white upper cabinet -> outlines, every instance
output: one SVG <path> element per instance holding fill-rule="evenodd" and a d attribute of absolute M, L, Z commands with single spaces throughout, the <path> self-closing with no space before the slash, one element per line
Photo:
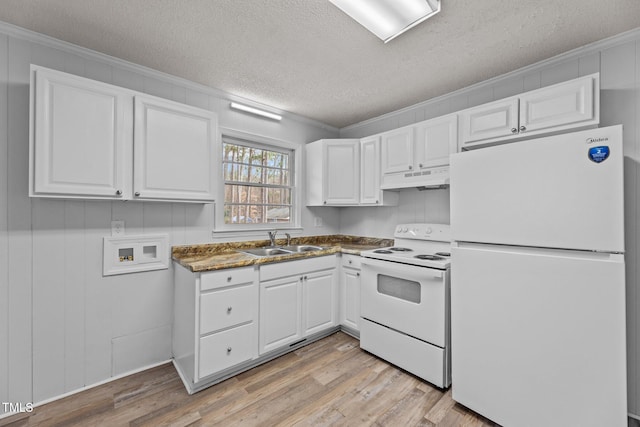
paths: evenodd
<path fill-rule="evenodd" d="M 380 168 L 381 163 L 380 140 L 379 136 L 361 139 L 328 139 L 316 141 L 306 145 L 306 193 L 308 206 L 342 206 L 381 205 L 398 205 L 398 193 L 383 192 L 380 188 L 381 173 Z"/>
<path fill-rule="evenodd" d="M 328 206 L 355 205 L 359 204 L 360 198 L 360 139 L 324 139 L 306 145 L 307 189 L 307 205 L 312 206 L 324 205 Z"/>
<path fill-rule="evenodd" d="M 217 116 L 209 111 L 149 96 L 135 95 L 134 198 L 145 199 L 180 200 L 196 200 L 211 202 L 215 199 L 214 174 L 218 166 L 217 145 Z"/>
<path fill-rule="evenodd" d="M 414 159 L 414 126 L 405 127 L 386 132 L 381 135 L 382 157 L 382 174 L 407 171 L 413 169 Z"/>
<path fill-rule="evenodd" d="M 381 149 L 380 136 L 374 136 L 368 137 L 360 139 L 360 168 L 361 172 L 360 185 L 360 205 L 397 205 L 399 197 L 398 192 L 386 191 L 381 190 Z"/>
<path fill-rule="evenodd" d="M 457 152 L 457 115 L 453 114 L 421 122 L 415 125 L 415 155 L 414 168 L 419 170 L 441 166 L 449 165 L 450 154 Z"/>
<path fill-rule="evenodd" d="M 436 185 L 436 186 L 448 184 L 448 175 L 449 155 L 457 150 L 457 114 L 450 114 L 387 132 L 381 134 L 382 160 L 382 176 L 381 189 L 392 189 Z"/>
<path fill-rule="evenodd" d="M 561 127 L 567 124 L 589 122 L 593 121 L 597 108 L 594 102 L 594 90 L 599 87 L 597 75 L 578 79 L 527 93 L 520 96 L 520 132 L 531 132 L 544 129 Z"/>
<path fill-rule="evenodd" d="M 461 120 L 461 140 L 464 144 L 476 141 L 487 140 L 507 136 L 518 133 L 519 121 L 518 115 L 519 111 L 519 102 L 518 98 L 511 98 L 506 100 L 502 100 L 482 105 L 462 112 L 460 116 Z"/>
<path fill-rule="evenodd" d="M 460 112 L 460 123 L 461 131 L 459 149 L 470 148 L 495 142 L 499 142 L 580 128 L 596 126 L 599 122 L 599 73 L 553 85 L 512 97 L 471 108 Z"/>
<path fill-rule="evenodd" d="M 72 195 L 78 197 L 122 198 L 130 187 L 131 169 L 126 164 L 126 159 L 132 157 L 126 153 L 131 147 L 132 135 L 127 133 L 127 129 L 131 129 L 132 113 L 131 97 L 129 93 L 116 87 L 71 75 L 38 68 L 32 75 L 31 90 L 30 181 L 30 196 L 57 195 Z"/>
<path fill-rule="evenodd" d="M 30 197 L 45 197 L 95 199 L 154 200 L 197 202 L 214 202 L 215 171 L 218 167 L 218 138 L 217 119 L 214 113 L 171 101 L 140 94 L 126 89 L 57 71 L 32 65 L 31 90 Z"/>

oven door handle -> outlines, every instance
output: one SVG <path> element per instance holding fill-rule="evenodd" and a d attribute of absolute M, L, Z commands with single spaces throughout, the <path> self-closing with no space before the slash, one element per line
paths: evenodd
<path fill-rule="evenodd" d="M 406 275 L 408 271 L 413 271 L 413 275 L 418 274 L 422 277 L 442 278 L 445 273 L 441 270 L 420 266 L 408 265 L 389 261 L 385 261 L 363 257 L 361 261 L 361 267 L 370 266 L 386 272 L 391 271 Z"/>

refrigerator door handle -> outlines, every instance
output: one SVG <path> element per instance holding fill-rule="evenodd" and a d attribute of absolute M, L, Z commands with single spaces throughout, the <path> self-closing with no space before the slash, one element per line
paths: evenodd
<path fill-rule="evenodd" d="M 513 253 L 527 255 L 531 255 L 552 256 L 585 260 L 603 261 L 620 262 L 624 262 L 624 253 L 612 252 L 590 251 L 565 249 L 545 248 L 521 246 L 499 245 L 470 242 L 453 242 L 452 246 L 460 248 L 480 249 L 490 251 L 505 253 Z"/>

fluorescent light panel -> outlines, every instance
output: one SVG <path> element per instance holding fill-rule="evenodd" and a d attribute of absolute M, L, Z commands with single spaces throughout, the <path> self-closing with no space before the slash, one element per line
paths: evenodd
<path fill-rule="evenodd" d="M 264 117 L 279 121 L 282 119 L 282 116 L 280 115 L 263 110 L 253 107 L 242 104 L 231 102 L 230 107 L 234 109 L 246 112 Z"/>
<path fill-rule="evenodd" d="M 441 7 L 440 0 L 328 0 L 386 43 L 411 28 L 439 12 Z"/>

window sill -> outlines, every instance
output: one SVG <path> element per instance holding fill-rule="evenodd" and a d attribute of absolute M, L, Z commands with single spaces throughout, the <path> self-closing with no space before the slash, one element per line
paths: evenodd
<path fill-rule="evenodd" d="M 237 236 L 244 239 L 256 237 L 260 239 L 268 239 L 266 232 L 270 231 L 277 230 L 281 238 L 285 232 L 297 237 L 303 235 L 303 228 L 298 226 L 290 226 L 288 227 L 269 227 L 245 229 L 244 230 L 239 228 L 235 229 L 226 229 L 212 230 L 212 238 L 228 238 Z"/>

